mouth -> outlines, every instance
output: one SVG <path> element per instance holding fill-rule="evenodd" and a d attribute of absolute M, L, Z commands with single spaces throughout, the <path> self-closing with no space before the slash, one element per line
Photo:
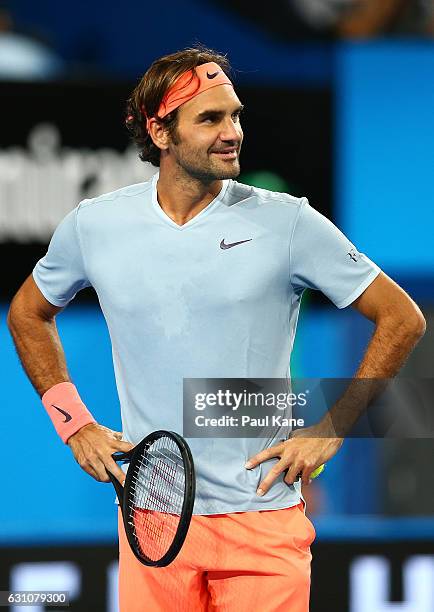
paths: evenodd
<path fill-rule="evenodd" d="M 233 160 L 237 158 L 238 154 L 238 150 L 235 148 L 228 148 L 220 151 L 213 151 L 212 154 L 217 155 L 219 158 L 229 160 Z"/>

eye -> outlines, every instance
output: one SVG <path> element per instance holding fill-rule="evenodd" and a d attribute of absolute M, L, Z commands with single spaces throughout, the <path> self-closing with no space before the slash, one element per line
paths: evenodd
<path fill-rule="evenodd" d="M 211 115 L 211 114 L 204 117 L 203 116 L 202 122 L 205 123 L 214 123 L 217 119 L 218 118 L 214 115 Z"/>

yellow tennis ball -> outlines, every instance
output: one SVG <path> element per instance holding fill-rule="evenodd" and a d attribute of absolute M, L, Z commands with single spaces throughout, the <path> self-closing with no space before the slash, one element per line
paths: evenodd
<path fill-rule="evenodd" d="M 324 470 L 325 468 L 325 464 L 322 464 L 311 473 L 310 478 L 313 479 L 317 478 Z"/>

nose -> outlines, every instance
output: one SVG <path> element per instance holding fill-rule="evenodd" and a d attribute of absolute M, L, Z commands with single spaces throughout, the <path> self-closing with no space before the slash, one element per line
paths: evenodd
<path fill-rule="evenodd" d="M 220 139 L 225 142 L 229 141 L 236 142 L 240 142 L 242 138 L 242 130 L 240 124 L 233 121 L 232 117 L 227 117 L 224 121 L 221 126 Z"/>

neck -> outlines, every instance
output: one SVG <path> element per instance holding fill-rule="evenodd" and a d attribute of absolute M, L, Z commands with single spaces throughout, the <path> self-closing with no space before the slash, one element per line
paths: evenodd
<path fill-rule="evenodd" d="M 188 175 L 179 167 L 171 171 L 163 166 L 160 167 L 160 172 L 157 187 L 157 197 L 161 208 L 173 221 L 179 225 L 183 225 L 202 211 L 218 194 L 222 188 L 223 184 L 222 180 L 215 180 L 208 183 L 205 183 Z"/>

